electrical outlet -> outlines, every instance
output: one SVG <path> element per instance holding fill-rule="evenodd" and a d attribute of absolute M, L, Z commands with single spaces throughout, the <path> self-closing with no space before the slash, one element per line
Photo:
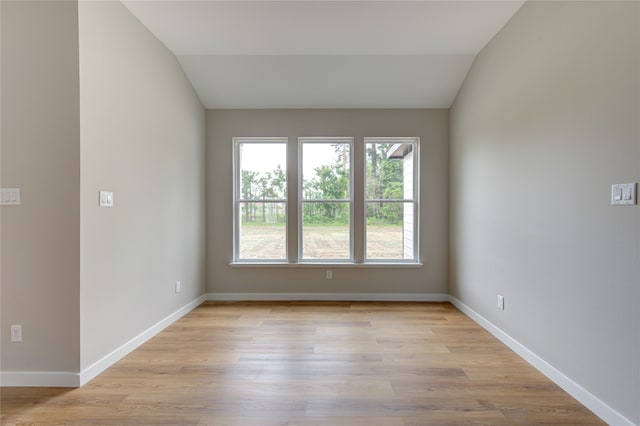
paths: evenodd
<path fill-rule="evenodd" d="M 498 295 L 497 297 L 498 301 L 498 307 L 499 309 L 504 310 L 504 297 L 502 295 Z"/>
<path fill-rule="evenodd" d="M 326 279 L 332 279 L 332 270 L 326 270 Z"/>
<path fill-rule="evenodd" d="M 181 293 L 182 290 L 181 281 L 177 281 L 175 284 L 175 292 L 176 294 Z"/>
<path fill-rule="evenodd" d="M 22 342 L 22 325 L 11 325 L 11 342 Z"/>

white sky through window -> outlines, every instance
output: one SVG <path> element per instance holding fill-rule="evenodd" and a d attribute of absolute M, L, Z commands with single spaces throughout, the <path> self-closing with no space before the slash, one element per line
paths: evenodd
<path fill-rule="evenodd" d="M 306 143 L 303 148 L 303 178 L 307 181 L 311 179 L 315 176 L 315 169 L 323 165 L 334 165 L 338 159 L 340 154 L 336 152 L 334 144 L 322 143 Z"/>
<path fill-rule="evenodd" d="M 275 170 L 278 165 L 284 170 L 286 170 L 286 144 L 282 143 L 243 143 L 240 147 L 240 163 L 242 170 L 258 172 L 262 174 Z"/>
<path fill-rule="evenodd" d="M 284 170 L 286 170 L 286 144 L 282 143 L 243 143 L 240 147 L 240 162 L 241 170 L 252 171 L 262 173 L 272 172 L 279 165 Z M 335 152 L 333 146 L 326 144 L 307 144 L 304 148 L 305 153 L 303 174 L 307 179 L 315 175 L 314 169 L 322 165 L 330 165 L 334 164 L 338 156 Z"/>

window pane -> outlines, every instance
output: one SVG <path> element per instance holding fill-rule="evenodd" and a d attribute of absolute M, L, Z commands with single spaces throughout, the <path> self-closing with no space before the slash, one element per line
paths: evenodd
<path fill-rule="evenodd" d="M 414 203 L 368 202 L 367 207 L 366 240 L 366 259 L 414 259 Z"/>
<path fill-rule="evenodd" d="M 240 202 L 239 207 L 239 253 L 239 259 L 286 259 L 286 203 Z"/>
<path fill-rule="evenodd" d="M 303 143 L 302 150 L 303 199 L 320 199 L 347 200 L 350 196 L 350 145 L 346 143 Z"/>
<path fill-rule="evenodd" d="M 240 183 L 240 200 L 261 200 L 286 199 L 286 143 L 243 143 L 239 145 Z"/>
<path fill-rule="evenodd" d="M 303 259 L 350 259 L 350 203 L 346 202 L 322 203 L 309 202 L 311 203 L 303 203 L 302 252 Z"/>
<path fill-rule="evenodd" d="M 412 200 L 414 196 L 413 191 L 413 163 L 414 151 L 412 143 L 367 143 L 365 147 L 366 151 L 366 199 L 407 199 Z"/>

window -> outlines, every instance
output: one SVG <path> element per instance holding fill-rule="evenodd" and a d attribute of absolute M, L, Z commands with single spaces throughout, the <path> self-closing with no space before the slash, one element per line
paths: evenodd
<path fill-rule="evenodd" d="M 300 203 L 299 213 L 300 217 L 299 234 L 300 260 L 326 260 L 347 261 L 352 260 L 352 220 L 351 155 L 352 139 L 340 138 L 301 138 L 299 145 L 300 158 L 299 165 L 301 188 L 299 197 Z"/>
<path fill-rule="evenodd" d="M 417 260 L 417 185 L 416 153 L 418 146 L 417 139 L 379 138 L 365 138 L 365 184 L 366 238 L 365 251 L 367 260 Z"/>
<path fill-rule="evenodd" d="M 287 260 L 286 227 L 287 193 L 286 147 L 287 139 L 280 139 L 261 138 L 257 139 L 235 138 L 234 205 L 235 235 L 234 258 L 238 260 Z"/>
<path fill-rule="evenodd" d="M 358 141 L 350 137 L 300 137 L 296 143 L 289 143 L 288 138 L 234 138 L 234 262 L 240 264 L 254 263 L 297 264 L 330 263 L 359 264 L 419 264 L 419 138 L 368 137 Z M 287 185 L 293 193 L 293 204 L 288 205 Z M 287 152 L 298 158 L 287 160 Z"/>

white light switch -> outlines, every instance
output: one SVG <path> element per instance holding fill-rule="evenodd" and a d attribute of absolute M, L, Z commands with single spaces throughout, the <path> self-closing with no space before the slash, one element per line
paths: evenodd
<path fill-rule="evenodd" d="M 614 201 L 620 201 L 622 198 L 622 190 L 619 188 L 614 188 L 612 191 L 612 197 Z"/>
<path fill-rule="evenodd" d="M 99 203 L 100 207 L 113 207 L 113 192 L 104 191 L 100 191 L 99 194 Z"/>
<path fill-rule="evenodd" d="M 611 205 L 636 205 L 636 183 L 627 183 L 625 184 L 615 184 L 611 186 Z"/>
<path fill-rule="evenodd" d="M 21 203 L 20 188 L 4 188 L 0 190 L 0 205 L 20 205 Z"/>

